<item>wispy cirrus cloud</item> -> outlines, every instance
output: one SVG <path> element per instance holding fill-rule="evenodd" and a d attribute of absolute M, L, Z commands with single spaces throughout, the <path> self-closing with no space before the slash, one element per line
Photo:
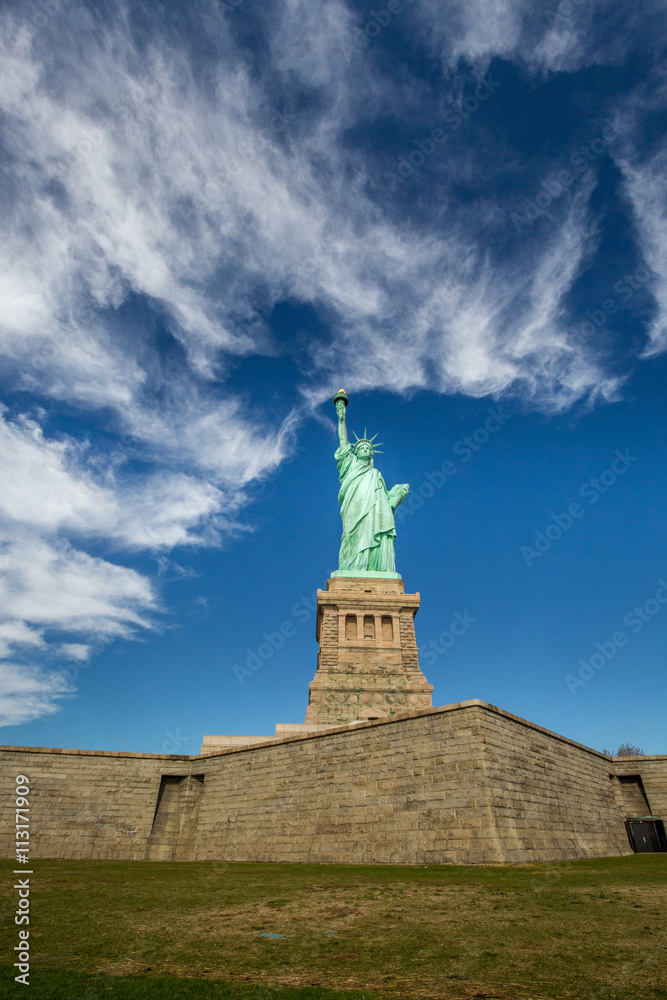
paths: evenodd
<path fill-rule="evenodd" d="M 536 73 L 576 72 L 584 67 L 614 63 L 620 64 L 638 46 L 656 56 L 662 45 L 664 11 L 659 0 L 646 0 L 641 6 L 621 7 L 612 0 L 555 0 L 537 5 L 528 0 L 450 0 L 445 18 L 439 0 L 416 0 L 411 5 L 415 19 L 428 29 L 428 44 L 438 52 L 445 65 L 451 67 L 462 59 L 486 66 L 495 57 L 516 61 Z"/>
<path fill-rule="evenodd" d="M 664 118 L 665 100 L 667 96 L 667 76 L 662 65 L 647 85 L 637 88 L 619 107 L 620 135 L 613 148 L 614 157 L 623 175 L 624 191 L 632 209 L 632 219 L 636 234 L 636 244 L 651 272 L 650 288 L 654 302 L 653 317 L 646 323 L 648 340 L 643 357 L 655 356 L 667 350 L 667 196 L 664 179 L 667 166 L 667 142 L 659 122 Z"/>
<path fill-rule="evenodd" d="M 76 71 L 56 88 L 48 80 L 57 70 L 47 64 L 39 75 L 25 31 L 7 39 L 9 62 L 34 66 L 23 78 L 10 64 L 5 110 L 17 120 L 14 144 L 39 165 L 22 179 L 21 206 L 31 204 L 31 230 L 45 236 L 24 246 L 9 244 L 13 258 L 27 272 L 27 259 L 42 256 L 39 273 L 50 276 L 48 292 L 18 315 L 14 323 L 25 332 L 17 352 L 39 350 L 26 329 L 34 318 L 33 338 L 43 336 L 45 315 L 58 323 L 57 305 L 68 320 L 60 323 L 60 348 L 39 380 L 23 368 L 22 377 L 52 393 L 113 404 L 133 418 L 149 377 L 140 352 L 105 324 L 105 313 L 137 290 L 163 307 L 172 333 L 183 346 L 192 375 L 214 380 L 230 356 L 275 351 L 261 314 L 288 295 L 323 306 L 332 318 L 334 355 L 351 327 L 366 327 L 368 345 L 384 343 L 388 324 L 415 312 L 445 272 L 462 299 L 491 299 L 487 339 L 491 364 L 498 341 L 506 339 L 498 304 L 524 293 L 515 287 L 515 271 L 498 267 L 478 278 L 482 255 L 474 212 L 452 223 L 446 232 L 420 231 L 382 219 L 365 192 L 360 166 L 342 140 L 355 115 L 362 122 L 365 112 L 351 89 L 369 68 L 350 70 L 349 63 L 364 54 L 338 51 L 352 28 L 343 5 L 327 4 L 325 24 L 307 17 L 320 69 L 314 74 L 306 45 L 294 45 L 291 27 L 304 9 L 294 1 L 281 8 L 271 28 L 277 47 L 274 72 L 298 74 L 315 86 L 331 88 L 319 114 L 289 120 L 281 131 L 266 130 L 266 81 L 253 81 L 222 20 L 219 38 L 230 65 L 216 62 L 208 94 L 195 78 L 186 53 L 158 37 L 137 71 L 137 48 L 123 21 L 91 36 Z M 513 348 L 517 376 L 526 387 L 540 384 L 536 401 L 553 402 L 557 383 L 529 377 L 533 355 L 522 358 L 519 336 Z M 421 339 L 403 325 L 404 350 L 416 387 L 424 382 Z M 446 351 L 463 391 L 467 391 L 466 366 L 444 316 L 435 337 L 448 342 Z M 220 168 L 231 150 L 240 164 L 231 175 Z M 314 347 L 313 362 L 325 370 L 329 354 Z M 561 352 L 561 344 L 544 339 L 543 350 Z M 447 390 L 451 381 L 446 376 L 432 388 Z M 593 372 L 582 354 L 582 369 Z M 478 392 L 475 372 L 470 388 Z"/>

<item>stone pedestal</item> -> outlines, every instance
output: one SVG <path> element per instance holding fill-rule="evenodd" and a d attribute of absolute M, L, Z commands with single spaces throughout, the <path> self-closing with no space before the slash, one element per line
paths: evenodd
<path fill-rule="evenodd" d="M 309 702 L 305 719 L 306 725 L 340 726 L 359 721 L 388 718 L 432 706 L 431 694 L 434 688 L 420 671 L 413 619 L 420 605 L 420 594 L 404 594 L 405 583 L 391 574 L 359 574 L 352 576 L 337 575 L 328 580 L 326 591 L 318 590 L 316 633 L 320 648 L 316 676 L 310 684 Z"/>

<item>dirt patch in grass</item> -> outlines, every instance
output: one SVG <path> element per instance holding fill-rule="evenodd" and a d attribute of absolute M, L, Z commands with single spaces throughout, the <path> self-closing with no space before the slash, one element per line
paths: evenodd
<path fill-rule="evenodd" d="M 484 996 L 586 1000 L 667 1000 L 667 855 L 638 856 L 514 867 L 265 865 L 209 863 L 36 862 L 31 884 L 31 937 L 36 962 L 114 975 L 145 972 L 258 984 L 271 990 L 283 985 L 378 990 L 391 997 L 471 998 Z M 5 938 L 3 961 L 9 961 L 16 934 L 12 928 Z M 1 888 L 11 906 L 11 862 Z M 274 940 L 260 934 L 283 935 Z"/>

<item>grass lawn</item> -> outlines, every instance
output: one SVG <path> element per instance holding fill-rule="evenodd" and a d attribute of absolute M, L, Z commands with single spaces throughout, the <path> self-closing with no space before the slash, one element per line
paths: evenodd
<path fill-rule="evenodd" d="M 218 997 L 251 1000 L 377 1000 L 384 998 L 499 998 L 597 1000 L 667 1000 L 667 855 L 635 855 L 631 857 L 506 867 L 417 866 L 360 866 L 200 863 L 34 861 L 31 889 L 32 1000 L 134 1000 Z M 18 939 L 14 919 L 13 862 L 1 862 L 0 915 L 2 942 L 0 994 L 19 995 L 23 987 L 12 982 L 12 949 Z"/>

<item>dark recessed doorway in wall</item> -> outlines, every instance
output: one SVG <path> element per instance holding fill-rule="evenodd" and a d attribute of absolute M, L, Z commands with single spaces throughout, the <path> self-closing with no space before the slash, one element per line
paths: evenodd
<path fill-rule="evenodd" d="M 626 826 L 631 846 L 636 853 L 655 853 L 667 851 L 667 840 L 664 822 L 658 819 L 649 817 L 642 817 L 635 819 L 627 819 Z"/>

